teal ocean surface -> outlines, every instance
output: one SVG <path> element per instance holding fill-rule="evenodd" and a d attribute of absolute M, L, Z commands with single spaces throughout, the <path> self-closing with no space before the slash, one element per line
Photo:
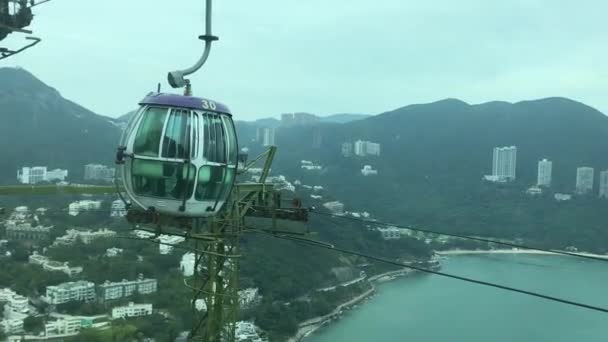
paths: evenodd
<path fill-rule="evenodd" d="M 445 342 L 450 341 L 485 342 L 526 342 L 530 341 L 573 342 L 608 342 L 608 314 L 570 306 L 541 299 L 432 275 L 418 274 L 379 285 L 377 295 L 351 311 L 345 313 L 341 319 L 325 326 L 307 338 L 305 342 L 409 341 Z M 572 257 L 506 254 L 500 255 L 451 256 L 442 261 L 442 272 L 465 276 L 593 305 L 608 308 L 608 262 L 579 260 Z"/>

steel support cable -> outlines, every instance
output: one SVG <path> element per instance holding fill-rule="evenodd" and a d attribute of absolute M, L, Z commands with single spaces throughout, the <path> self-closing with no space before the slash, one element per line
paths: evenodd
<path fill-rule="evenodd" d="M 608 255 L 605 257 L 600 257 L 591 255 L 581 254 L 564 251 L 543 248 L 524 245 L 477 237 L 443 232 L 417 228 L 378 221 L 367 220 L 344 216 L 317 212 L 315 211 L 311 211 L 312 214 L 329 217 L 337 218 L 370 224 L 375 224 L 385 226 L 389 226 L 398 228 L 407 229 L 414 231 L 458 238 L 462 239 L 508 246 L 511 247 L 544 252 L 569 256 L 598 261 L 608 262 Z"/>
<path fill-rule="evenodd" d="M 608 313 L 608 308 L 601 307 L 568 300 L 539 293 L 493 283 L 456 275 L 432 270 L 421 267 L 406 264 L 379 257 L 369 255 L 351 250 L 340 248 L 328 243 L 323 243 L 309 242 L 303 239 L 295 240 L 290 237 L 288 238 L 279 235 L 267 234 L 276 238 L 290 240 L 298 243 L 317 247 L 342 253 L 366 258 L 372 260 L 425 273 L 432 274 L 444 277 L 490 287 L 511 292 L 518 293 L 551 301 L 604 313 Z"/>

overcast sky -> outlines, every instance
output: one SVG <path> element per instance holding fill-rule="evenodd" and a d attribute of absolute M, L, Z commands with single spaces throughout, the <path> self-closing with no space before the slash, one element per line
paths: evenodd
<path fill-rule="evenodd" d="M 192 78 L 195 95 L 209 97 L 229 105 L 238 119 L 252 119 L 296 111 L 305 111 L 323 115 L 335 113 L 364 113 L 375 114 L 413 103 L 423 103 L 450 97 L 476 103 L 497 100 L 515 101 L 553 96 L 571 97 L 608 113 L 608 31 L 606 24 L 607 0 L 556 1 L 552 0 L 374 0 L 266 0 L 260 1 L 214 0 L 214 33 L 220 36 L 205 67 Z M 166 72 L 191 66 L 202 53 L 202 43 L 196 39 L 203 29 L 204 0 L 55 0 L 37 7 L 33 30 L 44 41 L 34 49 L 4 61 L 0 65 L 18 65 L 27 69 L 68 98 L 100 114 L 117 117 L 136 107 L 136 103 L 160 81 L 167 91 Z M 13 46 L 19 41 L 14 37 L 5 41 Z"/>

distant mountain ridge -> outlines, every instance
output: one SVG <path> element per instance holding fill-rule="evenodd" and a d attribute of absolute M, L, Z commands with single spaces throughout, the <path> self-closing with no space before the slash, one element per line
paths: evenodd
<path fill-rule="evenodd" d="M 44 165 L 54 168 L 67 168 L 70 172 L 70 178 L 81 177 L 84 171 L 84 164 L 92 162 L 103 162 L 110 163 L 113 159 L 113 150 L 117 143 L 120 133 L 120 129 L 114 120 L 94 113 L 79 105 L 62 97 L 58 91 L 46 85 L 24 69 L 16 68 L 0 68 L 0 121 L 0 139 L 2 167 L 0 171 L 0 183 L 14 183 L 17 169 L 24 166 Z"/>
<path fill-rule="evenodd" d="M 452 98 L 427 104 L 409 105 L 374 116 L 359 114 L 339 114 L 321 118 L 318 123 L 308 127 L 281 127 L 281 121 L 271 118 L 248 122 L 237 121 L 240 145 L 256 147 L 256 128 L 261 126 L 278 128 L 276 141 L 280 148 L 278 165 L 290 165 L 300 159 L 314 159 L 334 169 L 355 161 L 341 158 L 340 149 L 343 142 L 365 139 L 382 143 L 382 156 L 369 162 L 401 175 L 438 174 L 443 177 L 450 172 L 461 178 L 479 178 L 490 171 L 491 150 L 494 146 L 515 145 L 519 147 L 519 179 L 534 182 L 535 162 L 544 157 L 554 160 L 557 185 L 572 183 L 573 174 L 559 174 L 567 168 L 571 172 L 575 165 L 596 164 L 596 167 L 608 167 L 603 160 L 608 146 L 604 146 L 608 132 L 608 117 L 588 106 L 565 98 L 549 98 L 515 103 L 497 101 L 473 105 Z M 62 97 L 58 91 L 48 86 L 23 69 L 13 68 L 0 68 L 0 117 L 4 123 L 0 128 L 0 143 L 15 148 L 3 149 L 0 156 L 7 166 L 0 171 L 0 180 L 4 182 L 14 181 L 15 170 L 22 166 L 39 164 L 70 169 L 73 176 L 80 176 L 84 164 L 90 162 L 112 162 L 114 150 L 124 123 L 132 112 L 117 119 L 111 119 L 94 113 Z M 313 135 L 317 138 L 316 147 L 312 146 Z"/>

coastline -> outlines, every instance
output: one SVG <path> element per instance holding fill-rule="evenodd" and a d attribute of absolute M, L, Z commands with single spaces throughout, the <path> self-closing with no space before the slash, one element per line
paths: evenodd
<path fill-rule="evenodd" d="M 299 342 L 308 336 L 313 333 L 336 317 L 340 315 L 344 309 L 347 309 L 355 305 L 369 297 L 376 292 L 376 288 L 374 284 L 393 280 L 399 277 L 405 276 L 415 271 L 404 269 L 400 270 L 391 271 L 372 276 L 367 279 L 371 286 L 371 288 L 358 296 L 337 306 L 332 312 L 326 315 L 312 318 L 300 323 L 297 332 L 286 341 L 289 342 Z"/>
<path fill-rule="evenodd" d="M 470 250 L 452 249 L 454 250 L 439 251 L 435 251 L 436 254 L 440 256 L 462 255 L 497 254 L 518 254 L 541 255 L 551 255 L 558 256 L 562 254 L 557 253 L 536 250 L 514 249 L 504 249 L 482 250 Z M 587 256 L 605 259 L 608 259 L 608 255 L 596 254 L 584 252 L 569 252 L 567 253 L 577 254 L 583 256 Z"/>
<path fill-rule="evenodd" d="M 288 339 L 287 342 L 299 342 L 316 331 L 329 322 L 341 313 L 343 309 L 347 309 L 372 295 L 376 292 L 375 284 L 392 281 L 399 277 L 406 276 L 416 271 L 409 269 L 402 269 L 400 270 L 390 271 L 369 277 L 367 281 L 371 284 L 372 288 L 364 293 L 336 307 L 332 312 L 327 315 L 313 318 L 300 323 L 296 334 Z M 445 257 L 463 255 L 515 254 L 528 255 L 536 255 L 559 256 L 562 254 L 545 251 L 518 249 L 507 249 L 475 250 L 452 249 L 453 250 L 435 251 L 435 254 L 440 257 Z M 608 255 L 597 254 L 585 252 L 568 252 L 570 253 L 599 258 L 608 259 Z"/>

